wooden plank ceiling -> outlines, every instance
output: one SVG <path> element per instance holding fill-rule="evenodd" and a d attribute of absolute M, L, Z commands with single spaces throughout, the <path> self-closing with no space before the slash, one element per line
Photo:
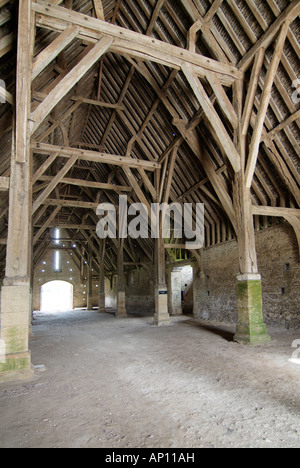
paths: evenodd
<path fill-rule="evenodd" d="M 206 203 L 206 246 L 228 241 L 235 237 L 232 203 L 232 183 L 236 149 L 225 151 L 218 139 L 222 134 L 232 140 L 238 125 L 238 118 L 233 106 L 233 91 L 229 83 L 224 87 L 209 74 L 198 83 L 209 98 L 207 102 L 192 91 L 193 83 L 189 69 L 181 70 L 133 56 L 109 51 L 91 67 L 54 108 L 34 133 L 33 140 L 41 144 L 82 150 L 130 157 L 150 162 L 161 162 L 165 177 L 168 202 Z M 103 19 L 107 22 L 202 55 L 245 72 L 244 93 L 254 103 L 243 122 L 248 139 L 258 130 L 257 119 L 263 111 L 261 104 L 276 45 L 275 41 L 285 14 L 293 2 L 286 0 L 107 0 L 98 1 L 85 0 L 48 0 L 53 4 L 92 17 Z M 62 226 L 73 241 L 78 241 L 78 258 L 92 250 L 95 254 L 94 267 L 98 268 L 96 254 L 99 250 L 99 241 L 93 231 L 88 230 L 98 222 L 93 206 L 101 201 L 117 204 L 119 194 L 124 193 L 133 201 L 140 201 L 142 193 L 151 203 L 154 176 L 143 168 L 126 169 L 114 164 L 102 163 L 74 156 L 67 164 L 62 154 L 39 150 L 35 142 L 33 171 L 34 227 L 34 258 L 37 263 L 51 242 L 51 232 L 56 225 Z M 300 23 L 296 14 L 288 28 L 283 51 L 275 78 L 271 83 L 271 97 L 263 123 L 261 142 L 251 190 L 253 205 L 259 207 L 300 208 L 300 155 L 299 104 L 293 85 L 300 75 L 299 51 Z M 7 104 L 0 104 L 0 176 L 4 178 L 0 194 L 0 258 L 2 276 L 4 271 L 8 208 L 7 176 L 9 178 L 16 65 L 15 31 L 17 6 L 14 1 L 0 0 L 0 77 L 5 83 Z M 88 53 L 92 45 L 79 36 L 75 26 L 70 27 L 61 38 L 59 30 L 53 30 L 40 19 L 36 32 L 32 114 L 59 83 Z M 154 246 L 151 239 L 125 242 L 125 263 L 152 262 Z M 270 217 L 258 209 L 254 212 L 257 231 L 279 221 L 275 211 L 270 210 Z M 105 261 L 107 271 L 115 271 L 117 267 L 117 243 L 110 241 L 107 246 Z M 173 178 L 168 177 L 174 148 L 178 146 Z M 53 40 L 61 52 L 52 56 L 48 52 Z M 206 104 L 212 113 L 211 121 L 204 112 Z M 261 46 L 266 48 L 265 54 L 257 54 Z M 170 259 L 174 259 L 174 252 L 167 250 Z"/>

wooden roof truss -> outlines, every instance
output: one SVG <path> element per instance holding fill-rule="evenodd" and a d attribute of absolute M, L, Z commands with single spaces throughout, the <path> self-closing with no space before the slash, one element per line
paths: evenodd
<path fill-rule="evenodd" d="M 292 225 L 300 242 L 300 171 L 299 104 L 293 86 L 299 76 L 299 22 L 300 6 L 298 0 L 278 2 L 271 0 L 265 2 L 222 0 L 122 0 L 38 0 L 31 3 L 35 35 L 32 62 L 29 126 L 33 161 L 32 187 L 33 191 L 34 261 L 38 262 L 51 243 L 51 231 L 59 224 L 79 246 L 74 252 L 79 262 L 93 252 L 95 270 L 99 269 L 100 241 L 90 227 L 98 222 L 94 210 L 101 201 L 117 204 L 119 194 L 126 194 L 131 202 L 138 201 L 149 205 L 152 201 L 204 203 L 206 208 L 206 246 L 227 241 L 240 234 L 243 222 L 239 213 L 246 209 L 254 218 L 255 228 L 260 229 L 283 218 Z M 0 85 L 0 97 L 5 101 L 0 110 L 1 159 L 0 166 L 0 262 L 5 263 L 11 142 L 15 103 L 15 31 L 12 25 L 14 16 L 13 2 L 0 0 L 0 76 L 6 86 Z M 127 266 L 153 261 L 154 245 L 150 239 L 125 242 L 125 262 Z M 117 271 L 117 241 L 106 247 L 105 264 L 107 271 Z M 159 187 L 155 178 L 159 172 Z"/>

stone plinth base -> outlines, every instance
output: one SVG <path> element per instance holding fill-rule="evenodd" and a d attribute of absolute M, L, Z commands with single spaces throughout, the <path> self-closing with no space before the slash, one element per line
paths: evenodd
<path fill-rule="evenodd" d="M 236 342 L 243 344 L 254 345 L 264 344 L 270 341 L 270 337 L 267 333 L 267 329 L 263 319 L 262 306 L 262 287 L 260 275 L 244 275 L 239 277 L 238 278 L 238 317 L 237 332 L 234 338 Z"/>
<path fill-rule="evenodd" d="M 1 292 L 1 312 L 0 363 L 0 377 L 4 377 L 7 380 L 18 380 L 17 375 L 19 372 L 23 379 L 24 374 L 31 373 L 31 364 L 29 348 L 29 326 L 30 322 L 29 318 L 31 314 L 31 300 L 29 283 L 20 281 L 18 284 L 4 284 L 9 281 L 5 279 Z"/>
<path fill-rule="evenodd" d="M 93 309 L 93 296 L 92 294 L 88 294 L 87 301 L 87 309 L 88 311 L 92 311 Z"/>
<path fill-rule="evenodd" d="M 11 354 L 5 356 L 5 362 L 0 362 L 0 382 L 16 381 L 23 380 L 31 380 L 34 376 L 34 371 L 31 365 L 31 355 L 29 351 L 25 353 Z"/>
<path fill-rule="evenodd" d="M 168 310 L 168 292 L 166 288 L 167 287 L 156 287 L 155 292 L 155 300 L 156 310 L 154 318 L 154 325 L 160 326 L 169 325 L 171 324 L 170 316 Z"/>

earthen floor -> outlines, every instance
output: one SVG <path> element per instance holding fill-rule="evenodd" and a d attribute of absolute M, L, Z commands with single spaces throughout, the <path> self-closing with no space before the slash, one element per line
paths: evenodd
<path fill-rule="evenodd" d="M 95 312 L 74 311 L 58 314 L 36 314 L 30 346 L 33 364 L 46 366 L 37 369 L 34 381 L 15 384 L 0 384 L 0 447 L 100 447 L 109 448 L 148 447 L 154 448 L 233 447 L 300 447 L 300 367 L 289 362 L 293 352 L 292 342 L 300 337 L 300 331 L 269 328 L 273 342 L 263 347 L 244 347 L 233 342 L 234 327 L 218 324 L 204 324 L 187 317 L 173 319 L 172 327 L 151 327 L 151 317 L 131 317 L 127 319 L 116 319 L 110 314 L 100 315 Z"/>

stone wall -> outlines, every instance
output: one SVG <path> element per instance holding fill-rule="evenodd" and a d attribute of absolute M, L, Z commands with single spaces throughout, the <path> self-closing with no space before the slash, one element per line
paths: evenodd
<path fill-rule="evenodd" d="M 181 289 L 184 293 L 182 304 L 183 313 L 188 314 L 193 313 L 193 295 L 194 283 L 193 279 L 194 274 L 192 266 L 184 266 L 183 268 L 182 266 L 181 279 Z"/>
<path fill-rule="evenodd" d="M 280 324 L 293 327 L 300 327 L 300 274 L 299 251 L 295 234 L 292 228 L 287 224 L 281 224 L 258 232 L 256 237 L 259 271 L 262 276 L 263 296 L 263 306 L 264 318 L 267 324 Z M 205 273 L 201 278 L 194 278 L 194 287 L 195 317 L 207 320 L 213 320 L 236 323 L 237 319 L 237 283 L 236 278 L 239 272 L 237 241 L 231 241 L 225 244 L 205 249 L 204 255 Z"/>
<path fill-rule="evenodd" d="M 150 313 L 154 315 L 155 304 L 154 299 L 154 290 L 153 273 L 152 266 L 148 272 L 145 268 L 139 268 L 138 270 L 134 270 L 126 275 L 126 306 L 127 312 L 140 314 L 141 313 Z"/>

